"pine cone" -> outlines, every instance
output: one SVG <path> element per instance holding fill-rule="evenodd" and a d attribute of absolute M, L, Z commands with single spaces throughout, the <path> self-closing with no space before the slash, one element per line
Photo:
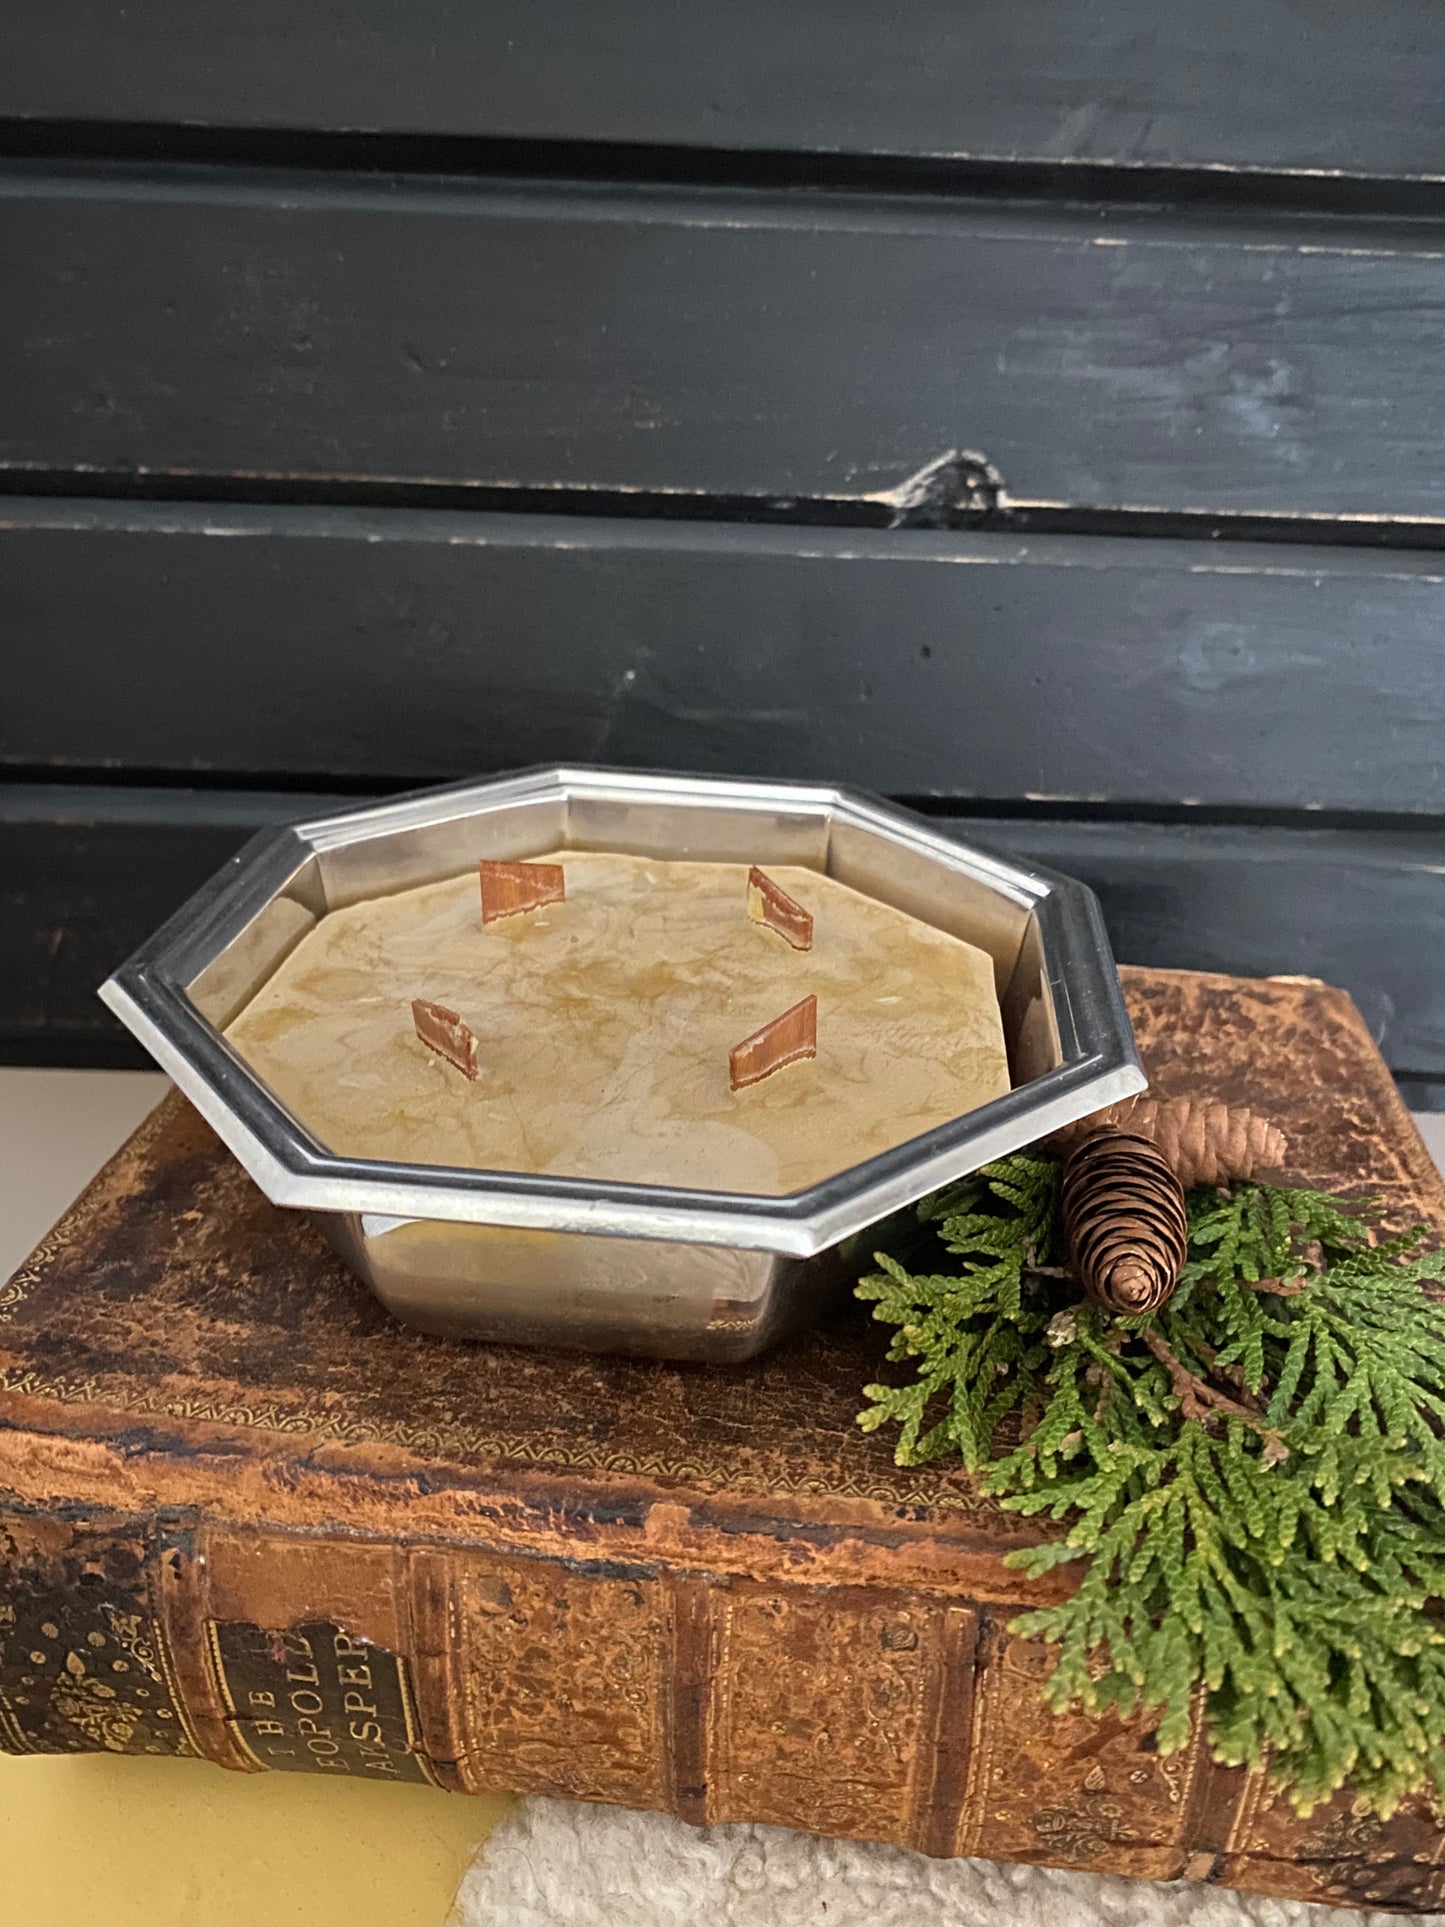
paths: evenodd
<path fill-rule="evenodd" d="M 1258 1171 L 1284 1165 L 1289 1143 L 1278 1127 L 1250 1109 L 1203 1098 L 1181 1097 L 1160 1100 L 1145 1093 L 1113 1104 L 1057 1134 L 1056 1143 L 1070 1148 L 1104 1125 L 1122 1128 L 1157 1145 L 1187 1191 L 1198 1185 L 1220 1185 L 1252 1179 Z"/>
<path fill-rule="evenodd" d="M 1107 1126 L 1081 1139 L 1067 1155 L 1062 1175 L 1061 1206 L 1070 1259 L 1091 1301 L 1114 1315 L 1155 1311 L 1169 1300 L 1177 1286 L 1188 1248 L 1183 1186 L 1162 1151 L 1148 1139 Z"/>

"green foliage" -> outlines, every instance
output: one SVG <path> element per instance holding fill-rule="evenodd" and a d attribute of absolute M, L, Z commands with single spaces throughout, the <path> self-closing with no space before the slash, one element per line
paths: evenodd
<path fill-rule="evenodd" d="M 1066 1269 L 1057 1209 L 1058 1165 L 1020 1155 L 992 1166 L 920 1207 L 934 1271 L 914 1273 L 886 1254 L 858 1292 L 895 1331 L 887 1357 L 914 1370 L 907 1381 L 865 1387 L 864 1429 L 898 1423 L 897 1462 L 908 1465 L 955 1451 L 1006 1509 L 1058 1522 L 1060 1533 L 1010 1559 L 1032 1577 L 1076 1561 L 1080 1583 L 1068 1599 L 1021 1616 L 1014 1628 L 1058 1645 L 1048 1692 L 1055 1708 L 1157 1712 L 1160 1751 L 1183 1747 L 1201 1710 L 1216 1758 L 1234 1765 L 1268 1760 L 1303 1813 L 1347 1782 L 1382 1814 L 1426 1783 L 1445 1796 L 1445 1308 L 1421 1286 L 1445 1273 L 1445 1254 L 1414 1256 L 1421 1232 L 1373 1242 L 1367 1217 L 1325 1194 L 1249 1185 L 1191 1195 L 1189 1261 L 1175 1297 L 1156 1314 L 1114 1320 L 1083 1303 Z"/>

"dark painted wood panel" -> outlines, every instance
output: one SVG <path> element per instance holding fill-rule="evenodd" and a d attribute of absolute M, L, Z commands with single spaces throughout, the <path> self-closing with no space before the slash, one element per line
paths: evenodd
<path fill-rule="evenodd" d="M 1305 974 L 1349 988 L 1393 1068 L 1420 1078 L 1445 1079 L 1445 823 L 1407 833 L 1114 823 L 958 822 L 956 830 L 1004 853 L 1033 855 L 1088 882 L 1099 892 L 1120 961 L 1219 970 L 1246 975 Z"/>
<path fill-rule="evenodd" d="M 605 0 L 488 0 L 369 0 L 343 8 L 260 0 L 238 7 L 212 0 L 9 0 L 0 14 L 0 113 L 269 127 L 309 127 L 935 156 L 970 156 L 1439 176 L 1445 169 L 1445 38 L 1432 0 L 1374 0 L 1356 7 L 1285 0 L 1118 0 L 1082 7 L 1041 0 L 961 6 L 958 0 L 919 0 L 887 8 L 872 0 Z"/>
<path fill-rule="evenodd" d="M 975 450 L 996 465 L 1010 500 L 1114 509 L 1445 518 L 1445 385 L 1437 379 L 1445 308 L 1445 224 L 1343 218 L 1026 207 L 922 198 L 695 189 L 598 189 L 195 169 L 13 165 L 0 172 L 0 465 L 680 492 L 732 496 L 889 496 L 949 450 Z"/>
<path fill-rule="evenodd" d="M 1445 811 L 1445 556 L 1273 545 L 836 530 L 403 511 L 14 502 L 0 503 L 0 581 L 5 585 L 7 689 L 0 715 L 0 760 L 14 766 L 247 773 L 330 784 L 444 779 L 556 757 L 847 780 L 894 793 L 1371 811 Z"/>
<path fill-rule="evenodd" d="M 1445 943 L 1445 829 L 1390 834 L 983 819 L 953 822 L 955 833 L 1006 852 L 1050 863 L 1087 879 L 1100 894 L 1120 960 L 1250 973 L 1293 972 L 1317 975 L 1350 988 L 1395 1069 L 1416 1079 L 1415 1099 L 1429 1100 L 1428 1082 L 1445 1080 L 1445 975 L 1438 966 Z M 331 808 L 338 797 L 0 785 L 0 1061 L 108 1063 L 140 1061 L 92 993 L 97 983 L 258 827 Z"/>
<path fill-rule="evenodd" d="M 108 1065 L 148 1062 L 95 998 L 98 985 L 144 936 L 155 928 L 261 826 L 293 819 L 305 802 L 266 795 L 80 788 L 65 790 L 0 785 L 0 1061 Z"/>

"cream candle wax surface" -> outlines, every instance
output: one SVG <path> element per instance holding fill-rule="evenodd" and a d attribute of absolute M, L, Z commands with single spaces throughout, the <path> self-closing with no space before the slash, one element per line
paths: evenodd
<path fill-rule="evenodd" d="M 808 868 L 772 867 L 769 877 L 813 916 L 813 948 L 802 952 L 747 913 L 748 866 L 566 850 L 538 860 L 564 864 L 566 900 L 483 925 L 476 872 L 334 910 L 306 935 L 227 1030 L 230 1042 L 309 1131 L 333 1152 L 353 1157 L 778 1195 L 797 1191 L 1006 1093 L 1010 1085 L 992 961 L 983 951 Z M 729 1087 L 729 1049 L 807 995 L 817 996 L 817 1053 L 739 1091 Z M 417 1038 L 411 1005 L 420 996 L 455 1011 L 476 1037 L 476 1078 L 466 1077 Z"/>

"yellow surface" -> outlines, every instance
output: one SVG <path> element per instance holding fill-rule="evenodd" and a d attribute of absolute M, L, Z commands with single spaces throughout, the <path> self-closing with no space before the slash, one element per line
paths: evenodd
<path fill-rule="evenodd" d="M 0 1924 L 14 1927 L 442 1927 L 475 1849 L 508 1808 L 507 1797 L 463 1797 L 427 1788 L 333 1781 L 296 1773 L 236 1774 L 197 1761 L 88 1755 L 0 1759 Z"/>

